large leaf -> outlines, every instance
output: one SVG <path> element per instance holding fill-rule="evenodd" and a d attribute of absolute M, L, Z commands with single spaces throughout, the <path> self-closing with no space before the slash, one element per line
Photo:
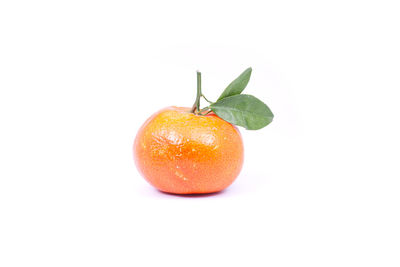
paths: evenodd
<path fill-rule="evenodd" d="M 261 101 L 255 97 L 250 95 L 241 94 L 224 98 L 210 105 L 211 110 L 218 116 L 224 120 L 228 122 L 245 128 L 251 130 L 255 130 L 260 129 L 266 126 L 272 122 L 274 116 L 268 106 Z"/>
<path fill-rule="evenodd" d="M 251 75 L 252 69 L 253 68 L 249 67 L 232 82 L 227 87 L 220 96 L 217 101 L 227 97 L 240 94 L 245 88 L 247 85 L 249 81 Z"/>

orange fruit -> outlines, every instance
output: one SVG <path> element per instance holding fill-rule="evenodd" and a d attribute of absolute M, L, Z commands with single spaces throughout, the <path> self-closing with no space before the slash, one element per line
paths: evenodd
<path fill-rule="evenodd" d="M 145 179 L 160 191 L 177 194 L 197 194 L 218 192 L 229 186 L 239 174 L 243 164 L 244 152 L 243 144 L 240 132 L 235 126 L 225 121 L 214 114 L 200 115 L 191 113 L 190 108 L 174 107 L 168 107 L 152 115 L 143 125 L 136 136 L 133 149 L 135 161 L 138 169 Z"/>
<path fill-rule="evenodd" d="M 202 94 L 201 81 L 201 73 L 197 70 L 197 92 L 195 101 L 192 108 L 170 107 L 161 110 L 150 117 L 139 130 L 134 143 L 134 158 L 139 171 L 149 183 L 161 191 L 176 194 L 200 194 L 218 192 L 229 186 L 239 174 L 243 163 L 243 143 L 239 130 L 233 124 L 252 130 L 258 130 L 268 125 L 272 120 L 274 115 L 266 104 L 252 95 L 241 94 L 247 85 L 252 71 L 252 67 L 248 68 L 226 87 L 215 103 L 209 100 Z M 200 107 L 201 97 L 210 104 L 204 108 Z"/>

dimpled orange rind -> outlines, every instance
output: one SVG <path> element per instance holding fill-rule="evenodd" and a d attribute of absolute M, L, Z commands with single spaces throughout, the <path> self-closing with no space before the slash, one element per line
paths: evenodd
<path fill-rule="evenodd" d="M 240 132 L 236 127 L 213 114 L 202 116 L 191 113 L 189 108 L 173 107 L 168 107 L 152 115 L 139 130 L 134 143 L 134 156 L 137 167 L 141 174 L 148 182 L 161 191 L 176 194 L 201 194 L 217 192 L 226 188 L 234 181 L 239 174 L 243 164 L 244 154 L 243 144 Z"/>

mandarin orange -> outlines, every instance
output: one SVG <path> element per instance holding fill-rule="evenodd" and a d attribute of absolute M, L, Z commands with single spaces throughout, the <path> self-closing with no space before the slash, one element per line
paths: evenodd
<path fill-rule="evenodd" d="M 177 194 L 197 194 L 218 192 L 229 186 L 239 174 L 243 164 L 244 150 L 241 135 L 238 129 L 233 125 L 212 113 L 205 115 L 199 115 L 191 112 L 191 108 L 168 107 L 152 115 L 143 125 L 136 136 L 133 149 L 136 164 L 140 172 L 146 180 L 160 191 Z"/>

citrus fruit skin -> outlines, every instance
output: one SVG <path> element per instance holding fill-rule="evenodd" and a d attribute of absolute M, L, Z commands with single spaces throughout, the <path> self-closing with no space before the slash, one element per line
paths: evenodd
<path fill-rule="evenodd" d="M 203 116 L 191 113 L 190 108 L 168 107 L 152 115 L 138 131 L 133 147 L 135 162 L 139 171 L 148 182 L 161 191 L 176 194 L 198 194 L 218 192 L 229 186 L 239 174 L 243 164 L 244 155 L 242 138 L 239 131 L 236 127 L 213 114 Z"/>

